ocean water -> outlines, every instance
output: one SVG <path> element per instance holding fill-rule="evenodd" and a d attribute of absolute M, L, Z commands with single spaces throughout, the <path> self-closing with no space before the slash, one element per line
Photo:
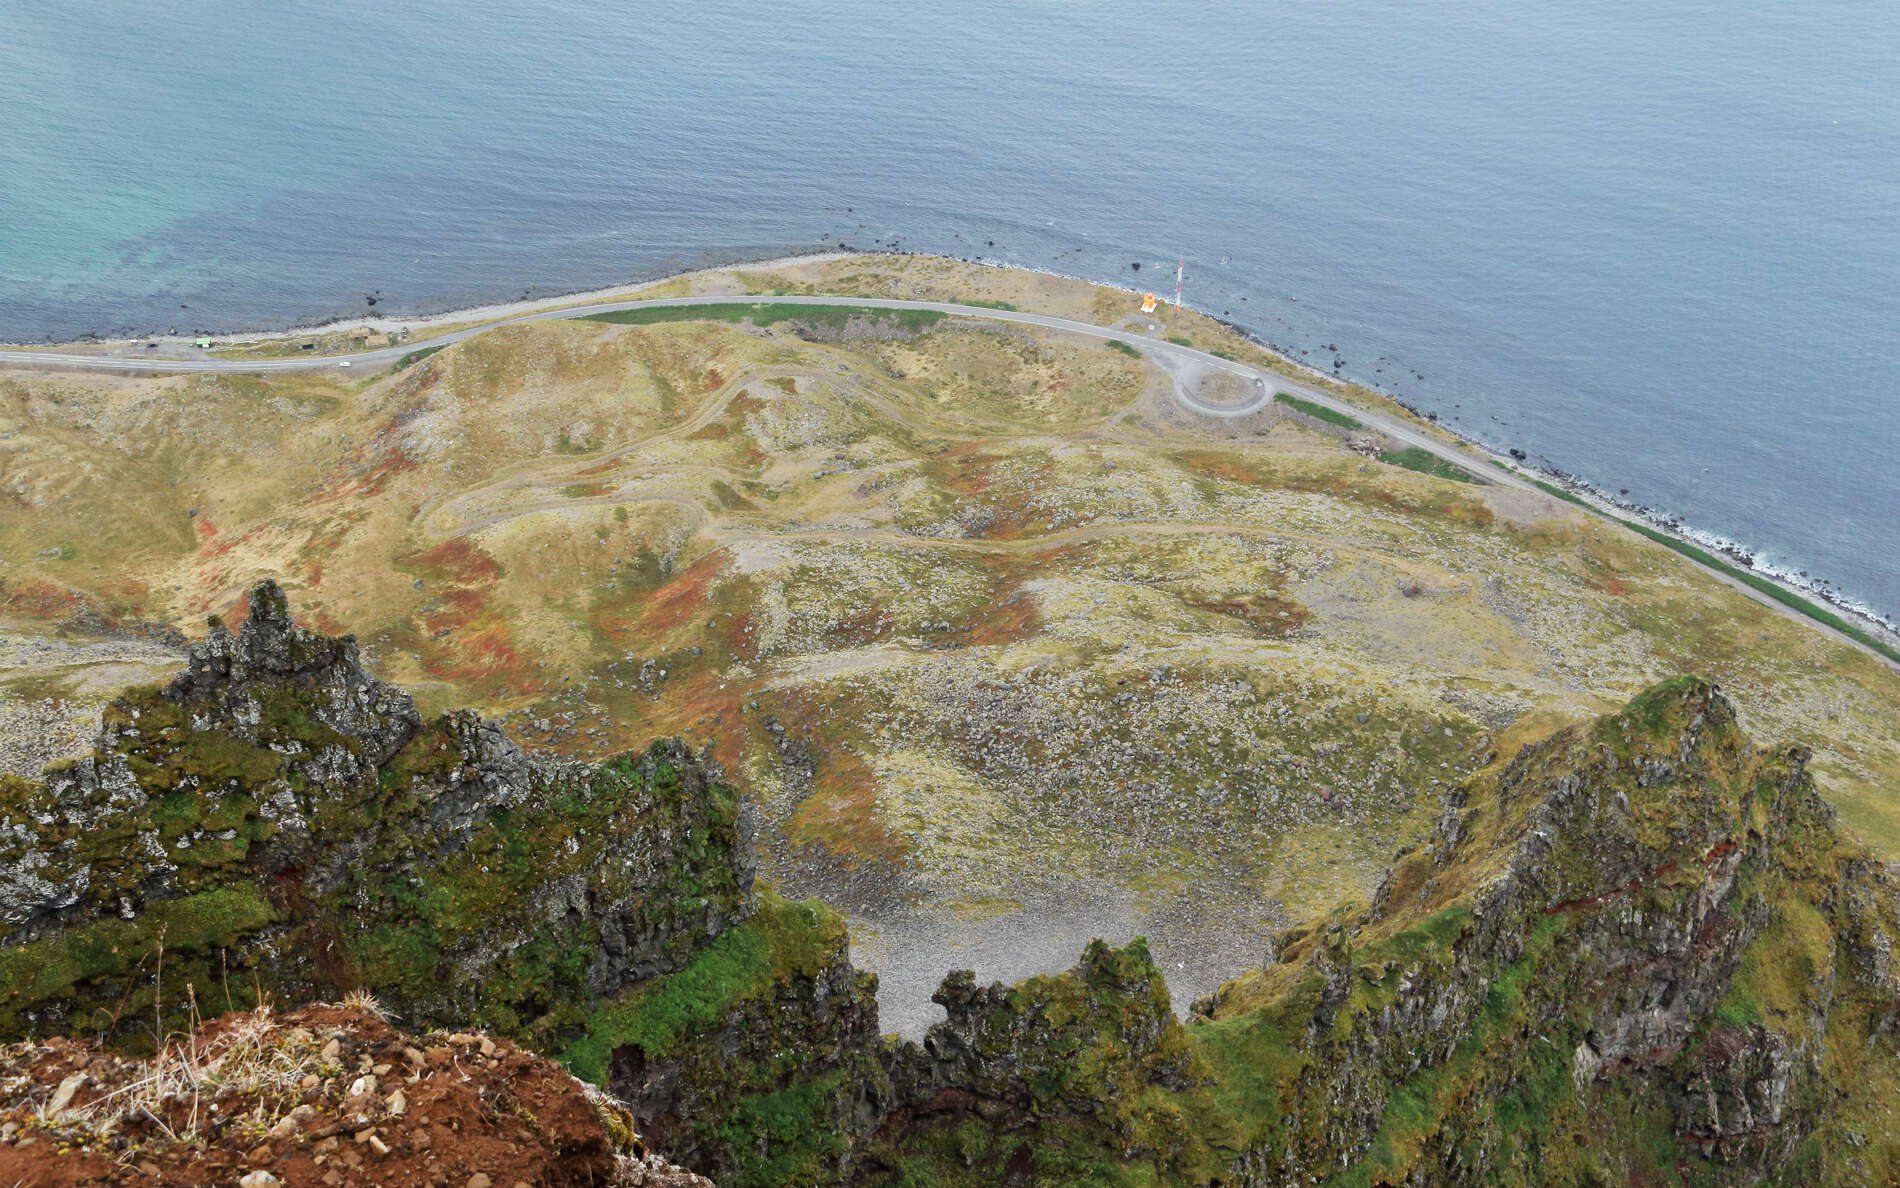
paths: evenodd
<path fill-rule="evenodd" d="M 240 3 L 235 0 L 65 0 L 0 8 L 0 340 L 269 326 L 366 310 L 424 311 L 631 280 L 692 266 L 843 243 L 957 254 L 1135 284 L 1187 260 L 1186 298 L 1329 370 L 1385 389 L 1496 447 L 1514 446 L 1888 612 L 1900 610 L 1900 420 L 1900 22 L 1885 0 L 1655 0 L 1639 5 L 1513 0 L 1112 3 L 1107 0 L 970 0 L 950 6 L 843 0 L 645 6 L 564 0 Z"/>

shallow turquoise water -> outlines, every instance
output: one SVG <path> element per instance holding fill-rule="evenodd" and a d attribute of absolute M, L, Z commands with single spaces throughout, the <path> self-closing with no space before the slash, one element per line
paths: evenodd
<path fill-rule="evenodd" d="M 1900 302 L 1900 23 L 1879 0 L 1658 0 L 1643 6 L 1480 0 L 1452 7 L 1383 0 L 1125 5 L 1096 0 L 987 0 L 919 7 L 853 1 L 635 6 L 549 0 L 251 5 L 222 0 L 10 5 L 0 35 L 0 338 L 271 325 L 377 308 L 419 311 L 611 283 L 703 263 L 845 242 L 941 251 L 1137 284 L 1187 258 L 1189 300 L 1342 374 L 1380 386 L 1497 446 L 1517 446 L 1891 611 L 1900 608 L 1900 429 L 1894 415 Z"/>

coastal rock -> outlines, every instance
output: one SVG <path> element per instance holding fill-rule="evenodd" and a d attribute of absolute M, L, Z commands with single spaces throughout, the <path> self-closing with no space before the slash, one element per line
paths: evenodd
<path fill-rule="evenodd" d="M 757 914 L 694 967 L 636 990 L 628 1002 L 657 1002 L 686 987 L 703 996 L 690 1016 L 671 1027 L 654 1026 L 658 1017 L 629 1017 L 630 1026 L 609 1047 L 581 1049 L 576 1069 L 597 1076 L 596 1053 L 606 1052 L 604 1087 L 627 1104 L 642 1134 L 669 1157 L 726 1185 L 838 1184 L 855 1169 L 857 1143 L 894 1105 L 893 1088 L 880 1059 L 875 977 L 852 968 L 842 920 L 818 903 L 792 904 L 766 895 Z M 739 952 L 770 953 L 769 968 L 736 978 L 725 961 Z"/>
<path fill-rule="evenodd" d="M 1205 1090 L 1214 1076 L 1172 1011 L 1165 982 L 1140 939 L 1118 950 L 1098 940 L 1089 945 L 1078 967 L 1061 975 L 1033 978 L 1014 986 L 978 986 L 970 970 L 951 972 L 933 997 L 948 1017 L 931 1028 L 921 1044 L 897 1044 L 888 1055 L 897 1096 L 896 1107 L 869 1142 L 858 1179 L 881 1184 L 916 1170 L 919 1156 L 958 1133 L 966 1171 L 972 1183 L 1112 1182 L 1119 1164 L 1150 1166 L 1168 1183 L 1205 1183 L 1220 1166 L 1200 1127 L 1181 1105 L 1212 1112 Z"/>

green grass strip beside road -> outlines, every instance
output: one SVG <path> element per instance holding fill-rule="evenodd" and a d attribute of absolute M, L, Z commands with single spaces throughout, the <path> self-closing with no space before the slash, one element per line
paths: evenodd
<path fill-rule="evenodd" d="M 1320 404 L 1281 392 L 1275 394 L 1275 400 L 1316 419 L 1338 426 L 1350 429 L 1363 429 L 1364 425 L 1353 417 Z"/>
<path fill-rule="evenodd" d="M 444 349 L 447 344 L 422 348 L 408 353 L 401 357 L 391 370 L 400 371 Z"/>
<path fill-rule="evenodd" d="M 1540 480 L 1532 479 L 1535 485 L 1553 495 L 1599 513 L 1652 540 L 1719 573 L 1743 583 L 1782 604 L 1868 647 L 1884 657 L 1900 664 L 1900 650 L 1859 628 L 1838 614 L 1789 590 L 1777 583 L 1721 559 L 1704 549 L 1644 524 L 1604 513 L 1563 488 Z"/>
<path fill-rule="evenodd" d="M 760 327 L 787 321 L 841 328 L 851 320 L 894 321 L 907 331 L 917 332 L 940 321 L 947 315 L 931 310 L 889 310 L 872 308 L 761 302 L 761 303 L 648 307 L 582 315 L 577 319 L 621 324 L 640 325 L 685 321 L 750 322 Z"/>
<path fill-rule="evenodd" d="M 1379 453 L 1379 460 L 1387 464 L 1397 466 L 1433 476 L 1459 482 L 1476 483 L 1476 479 L 1466 471 L 1420 447 L 1415 446 L 1393 451 Z"/>

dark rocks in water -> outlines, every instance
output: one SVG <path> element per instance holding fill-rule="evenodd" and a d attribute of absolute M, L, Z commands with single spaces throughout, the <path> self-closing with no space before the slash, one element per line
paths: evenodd
<path fill-rule="evenodd" d="M 1130 264 L 1131 270 L 1139 271 L 1143 265 L 1138 261 Z"/>
<path fill-rule="evenodd" d="M 1527 459 L 1527 453 L 1522 449 L 1513 447 L 1508 450 L 1509 456 L 1517 460 L 1522 461 Z"/>

